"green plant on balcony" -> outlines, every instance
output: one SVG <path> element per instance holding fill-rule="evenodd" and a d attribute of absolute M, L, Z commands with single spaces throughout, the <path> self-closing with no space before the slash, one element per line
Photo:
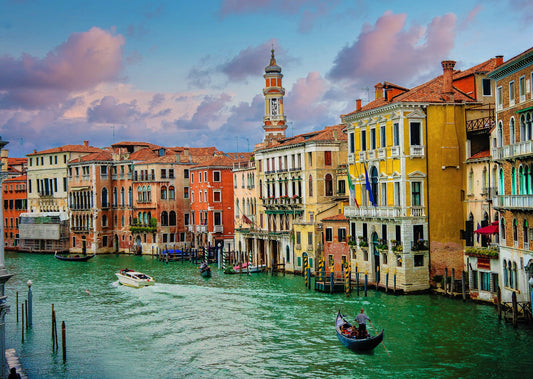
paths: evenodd
<path fill-rule="evenodd" d="M 358 237 L 359 241 L 359 247 L 368 247 L 368 243 L 365 237 L 364 236 L 360 236 Z"/>
<path fill-rule="evenodd" d="M 392 240 L 392 250 L 395 252 L 399 253 L 403 252 L 403 246 L 401 242 L 402 241 Z"/>
<path fill-rule="evenodd" d="M 376 247 L 379 250 L 388 250 L 387 240 L 381 239 L 377 241 L 379 242 L 378 243 Z"/>
<path fill-rule="evenodd" d="M 493 247 L 466 247 L 465 250 L 464 254 L 468 256 L 474 257 L 489 258 L 497 258 L 499 257 L 499 253 L 497 248 Z"/>
<path fill-rule="evenodd" d="M 411 250 L 413 251 L 428 250 L 429 250 L 428 242 L 429 241 L 420 239 L 414 242 L 413 243 Z"/>

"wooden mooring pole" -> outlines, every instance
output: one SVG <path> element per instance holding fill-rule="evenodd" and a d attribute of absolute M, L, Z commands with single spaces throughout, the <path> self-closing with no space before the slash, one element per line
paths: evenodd
<path fill-rule="evenodd" d="M 62 344 L 63 362 L 67 361 L 66 360 L 66 328 L 65 321 L 62 321 Z"/>
<path fill-rule="evenodd" d="M 19 320 L 19 294 L 17 290 L 16 295 L 16 321 L 18 324 Z"/>
<path fill-rule="evenodd" d="M 22 316 L 21 331 L 22 336 L 21 341 L 23 344 L 24 342 L 24 303 L 22 303 L 22 313 L 21 311 Z"/>

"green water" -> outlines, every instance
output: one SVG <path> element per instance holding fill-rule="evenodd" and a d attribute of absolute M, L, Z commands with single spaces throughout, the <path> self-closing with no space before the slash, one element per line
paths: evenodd
<path fill-rule="evenodd" d="M 35 255 L 6 252 L 6 265 L 9 273 L 16 274 L 6 285 L 11 312 L 6 316 L 6 348 L 15 348 L 29 377 L 78 378 L 171 378 L 184 377 L 213 378 L 236 377 L 364 377 L 432 378 L 445 377 L 521 377 L 531 375 L 533 367 L 533 330 L 522 326 L 517 329 L 498 320 L 494 307 L 427 295 L 395 296 L 369 291 L 368 297 L 323 294 L 305 288 L 303 278 L 295 276 L 271 276 L 267 274 L 226 275 L 215 269 L 211 278 L 202 278 L 193 264 L 177 262 L 165 264 L 147 257 L 125 256 L 98 256 L 86 263 L 60 261 L 49 255 Z M 363 305 L 376 328 L 385 328 L 384 346 L 379 346 L 370 354 L 356 354 L 341 345 L 335 334 L 334 321 L 337 311 L 354 316 Z M 21 343 L 21 323 L 16 322 L 15 292 L 19 291 L 19 300 L 27 299 L 27 279 L 33 280 L 33 326 Z M 119 285 L 114 273 L 125 266 L 154 276 L 156 286 L 136 289 Z M 67 361 L 63 363 L 61 350 L 54 354 L 51 342 L 51 307 L 54 303 L 58 321 L 65 321 L 67 332 Z"/>

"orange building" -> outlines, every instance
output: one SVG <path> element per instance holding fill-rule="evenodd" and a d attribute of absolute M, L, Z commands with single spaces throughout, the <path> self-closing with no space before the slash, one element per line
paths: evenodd
<path fill-rule="evenodd" d="M 190 174 L 191 196 L 191 222 L 194 232 L 194 243 L 196 247 L 223 245 L 225 250 L 234 247 L 234 206 L 233 164 L 235 160 L 226 155 L 218 155 L 207 161 L 191 167 Z"/>
<path fill-rule="evenodd" d="M 19 243 L 19 218 L 20 214 L 26 211 L 27 202 L 26 183 L 26 175 L 23 175 L 6 179 L 3 183 L 3 192 L 4 239 L 5 247 L 11 249 L 18 249 Z"/>

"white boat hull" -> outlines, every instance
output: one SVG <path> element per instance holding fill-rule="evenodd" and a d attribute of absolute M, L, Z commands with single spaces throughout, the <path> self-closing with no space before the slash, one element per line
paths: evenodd
<path fill-rule="evenodd" d="M 121 284 L 127 286 L 137 288 L 154 285 L 155 281 L 152 278 L 145 275 L 147 278 L 144 279 L 136 277 L 136 276 L 128 273 L 124 274 L 120 272 L 116 273 L 115 273 L 118 279 Z M 135 274 L 140 274 L 138 273 L 132 273 Z"/>

